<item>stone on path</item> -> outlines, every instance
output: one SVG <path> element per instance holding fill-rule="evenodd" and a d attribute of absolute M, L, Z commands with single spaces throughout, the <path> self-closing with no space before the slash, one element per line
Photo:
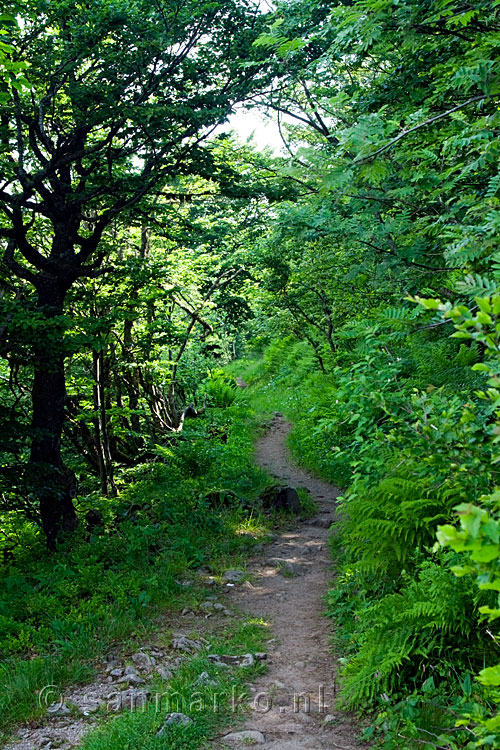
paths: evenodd
<path fill-rule="evenodd" d="M 223 737 L 222 741 L 229 744 L 233 744 L 244 743 L 248 745 L 253 744 L 265 744 L 265 737 L 263 733 L 253 730 L 244 730 L 239 732 L 233 732 Z"/>
<path fill-rule="evenodd" d="M 222 579 L 227 583 L 239 583 L 244 579 L 245 573 L 243 570 L 229 569 L 223 574 Z"/>
<path fill-rule="evenodd" d="M 49 714 L 53 717 L 63 717 L 71 715 L 71 711 L 65 703 L 61 703 L 55 702 L 49 706 L 47 710 Z"/>
<path fill-rule="evenodd" d="M 108 706 L 112 711 L 129 710 L 136 711 L 144 708 L 148 700 L 149 692 L 145 690 L 138 690 L 131 688 L 116 694 L 111 694 Z"/>
<path fill-rule="evenodd" d="M 202 649 L 202 643 L 198 640 L 191 639 L 183 635 L 179 635 L 173 638 L 172 643 L 173 648 L 179 650 L 187 652 L 191 652 L 198 651 Z"/>
<path fill-rule="evenodd" d="M 295 488 L 288 486 L 284 486 L 274 485 L 266 488 L 261 494 L 260 499 L 265 510 L 280 510 L 296 514 L 300 514 L 301 510 L 301 504 L 299 496 Z"/>
<path fill-rule="evenodd" d="M 251 652 L 240 656 L 232 655 L 209 654 L 207 658 L 211 662 L 219 666 L 225 664 L 226 666 L 243 667 L 251 667 L 255 662 L 255 658 Z"/>
<path fill-rule="evenodd" d="M 156 660 L 148 654 L 144 652 L 140 651 L 132 655 L 131 660 L 136 664 L 138 668 L 147 671 L 151 670 L 154 665 L 156 664 Z"/>
<path fill-rule="evenodd" d="M 268 562 L 271 566 L 276 567 L 279 573 L 285 576 L 295 577 L 304 573 L 306 568 L 298 563 L 281 558 L 270 558 Z"/>

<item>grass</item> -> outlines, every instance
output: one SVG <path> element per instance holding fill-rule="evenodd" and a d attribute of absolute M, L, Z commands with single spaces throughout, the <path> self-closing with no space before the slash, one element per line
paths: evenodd
<path fill-rule="evenodd" d="M 190 606 L 204 594 L 199 586 L 184 588 L 182 578 L 195 578 L 198 567 L 208 565 L 216 576 L 226 569 L 243 566 L 254 546 L 264 539 L 275 521 L 255 511 L 247 512 L 238 507 L 213 509 L 205 497 L 215 490 L 230 486 L 238 497 L 253 499 L 269 480 L 253 463 L 253 440 L 260 423 L 252 409 L 241 399 L 229 408 L 209 409 L 205 419 L 191 421 L 175 445 L 158 447 L 158 461 L 121 473 L 118 498 L 103 498 L 96 494 L 79 500 L 82 516 L 91 506 L 104 514 L 105 526 L 89 537 L 84 529 L 57 552 L 47 556 L 40 539 L 26 523 L 19 531 L 29 542 L 1 572 L 0 589 L 0 735 L 17 723 L 41 716 L 45 710 L 38 705 L 38 692 L 49 684 L 86 683 L 93 678 L 95 662 L 113 645 L 124 644 L 135 634 L 145 641 L 155 626 L 159 613 L 174 612 Z M 130 716 L 131 732 L 135 719 Z"/>
<path fill-rule="evenodd" d="M 351 467 L 338 460 L 332 452 L 332 436 L 317 426 L 323 414 L 327 414 L 331 404 L 335 401 L 335 383 L 332 377 L 320 372 L 307 343 L 285 338 L 268 347 L 263 355 L 233 362 L 226 369 L 230 375 L 241 377 L 248 385 L 245 395 L 251 408 L 269 421 L 276 410 L 294 423 L 287 442 L 293 458 L 298 464 L 338 487 L 344 487 L 349 483 Z"/>

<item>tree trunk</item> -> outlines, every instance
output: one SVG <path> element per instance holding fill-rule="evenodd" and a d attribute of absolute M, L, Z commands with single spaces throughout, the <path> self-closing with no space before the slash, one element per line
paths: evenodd
<path fill-rule="evenodd" d="M 130 413 L 130 423 L 136 439 L 140 433 L 139 400 L 140 381 L 137 367 L 133 363 L 133 355 L 132 351 L 133 343 L 132 333 L 133 329 L 133 322 L 131 318 L 127 318 L 124 322 L 122 356 L 126 363 L 126 370 L 124 376 L 124 383 L 128 398 L 128 405 Z"/>
<path fill-rule="evenodd" d="M 95 427 L 96 431 L 96 441 L 99 458 L 101 481 L 101 488 L 104 495 L 108 495 L 110 485 L 114 492 L 116 489 L 114 482 L 113 471 L 113 466 L 110 449 L 107 418 L 106 400 L 105 357 L 103 351 L 93 351 L 94 389 L 94 406 L 96 413 Z"/>
<path fill-rule="evenodd" d="M 61 445 L 66 396 L 64 362 L 64 333 L 57 317 L 63 314 L 63 306 L 66 289 L 57 279 L 41 273 L 37 286 L 39 311 L 45 320 L 46 337 L 41 336 L 33 343 L 34 373 L 32 391 L 32 426 L 33 432 L 28 470 L 28 475 L 39 499 L 42 524 L 49 549 L 54 549 L 60 533 L 75 530 L 78 520 L 72 501 L 76 494 L 76 477 L 62 462 Z"/>

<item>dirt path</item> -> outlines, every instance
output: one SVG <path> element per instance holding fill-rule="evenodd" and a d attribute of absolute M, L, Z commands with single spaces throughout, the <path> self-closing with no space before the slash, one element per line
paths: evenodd
<path fill-rule="evenodd" d="M 292 464 L 285 440 L 292 426 L 280 415 L 275 415 L 270 428 L 257 444 L 256 459 L 258 464 L 271 474 L 295 487 L 308 489 L 318 504 L 318 515 L 314 518 L 298 524 L 295 530 L 283 532 L 265 551 L 261 559 L 255 560 L 248 566 L 253 576 L 253 586 L 235 589 L 231 599 L 243 610 L 269 622 L 275 641 L 270 643 L 269 651 L 270 667 L 266 674 L 252 684 L 251 712 L 243 727 L 235 727 L 235 733 L 243 730 L 263 733 L 253 738 L 267 750 L 301 750 L 305 748 L 355 750 L 368 747 L 355 740 L 361 729 L 352 717 L 336 710 L 334 701 L 336 665 L 329 653 L 329 628 L 324 616 L 323 596 L 327 591 L 331 573 L 331 562 L 327 545 L 328 528 L 334 519 L 335 499 L 339 493 L 337 489 Z M 279 558 L 299 565 L 300 574 L 292 577 L 282 575 L 270 559 Z M 252 738 L 251 734 L 246 742 L 230 742 L 237 747 L 247 747 Z M 224 740 L 218 747 L 229 747 Z M 306 698 L 310 701 L 309 711 L 306 706 Z"/>

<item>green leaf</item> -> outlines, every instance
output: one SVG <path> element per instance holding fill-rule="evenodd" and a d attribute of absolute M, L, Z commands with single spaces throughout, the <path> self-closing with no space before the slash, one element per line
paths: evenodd
<path fill-rule="evenodd" d="M 490 667 L 481 670 L 477 678 L 483 685 L 492 686 L 500 686 L 500 664 Z"/>

